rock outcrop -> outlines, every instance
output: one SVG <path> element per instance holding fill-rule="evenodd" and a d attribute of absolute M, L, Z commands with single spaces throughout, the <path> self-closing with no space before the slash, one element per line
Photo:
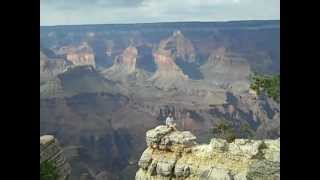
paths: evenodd
<path fill-rule="evenodd" d="M 64 72 L 71 66 L 71 63 L 63 59 L 57 59 L 49 58 L 46 54 L 41 51 L 40 52 L 40 81 L 44 81 L 51 78 L 52 77 Z"/>
<path fill-rule="evenodd" d="M 70 164 L 66 161 L 66 159 L 63 154 L 62 148 L 61 148 L 57 139 L 50 135 L 45 135 L 40 137 L 40 163 L 41 163 L 45 161 L 52 161 L 56 165 L 58 170 L 59 178 L 58 180 L 66 180 L 70 174 L 71 172 L 71 168 Z"/>
<path fill-rule="evenodd" d="M 95 61 L 95 57 L 94 53 L 92 49 L 86 42 L 83 43 L 77 47 L 71 47 L 67 48 L 66 55 L 66 59 L 73 63 L 75 65 L 90 65 L 94 67 L 96 67 Z"/>
<path fill-rule="evenodd" d="M 205 79 L 209 81 L 214 84 L 223 85 L 229 86 L 229 88 L 235 91 L 247 91 L 249 88 L 249 81 L 248 81 L 251 70 L 249 65 L 246 59 L 244 59 L 241 55 L 228 51 L 225 47 L 221 47 L 212 51 L 206 63 L 202 65 L 200 69 Z"/>
<path fill-rule="evenodd" d="M 152 82 L 157 86 L 164 89 L 175 86 L 178 87 L 189 79 L 187 75 L 185 75 L 181 69 L 177 66 L 172 55 L 170 51 L 162 50 L 161 49 L 159 50 L 153 54 L 155 61 L 157 65 L 157 70 L 154 75 L 150 78 L 151 83 Z"/>
<path fill-rule="evenodd" d="M 161 41 L 159 45 L 159 49 L 169 50 L 175 58 L 179 58 L 187 62 L 195 62 L 195 49 L 191 41 L 184 36 L 180 30 L 175 30 L 177 31 L 174 31 L 173 35 L 168 38 Z"/>
<path fill-rule="evenodd" d="M 176 63 L 176 60 L 179 59 L 186 62 L 195 62 L 195 51 L 191 41 L 184 37 L 181 31 L 175 31 L 172 36 L 167 39 L 162 40 L 159 44 L 159 47 L 153 53 L 154 60 L 157 66 L 157 70 L 154 75 L 149 80 L 156 86 L 163 89 L 175 88 L 179 88 L 185 86 L 186 86 L 187 82 L 189 78 Z"/>
<path fill-rule="evenodd" d="M 135 180 L 176 180 L 180 179 L 193 180 L 273 180 L 280 179 L 280 138 L 276 140 L 260 140 L 236 139 L 230 143 L 223 139 L 212 138 L 209 144 L 197 144 L 196 137 L 187 131 L 173 131 L 165 126 L 159 126 L 154 129 L 150 130 L 146 133 L 146 139 L 148 147 L 143 153 L 138 163 L 140 168 L 136 174 Z"/>
<path fill-rule="evenodd" d="M 138 52 L 137 48 L 133 46 L 130 46 L 125 49 L 121 55 L 116 57 L 113 65 L 109 68 L 103 71 L 103 74 L 106 78 L 111 79 L 115 81 L 119 81 L 126 82 L 132 80 L 145 80 L 148 78 L 148 74 L 144 71 L 141 69 L 136 68 L 137 64 Z"/>
<path fill-rule="evenodd" d="M 118 56 L 115 61 L 114 66 L 115 67 L 119 67 L 121 71 L 121 69 L 122 69 L 128 73 L 130 73 L 134 72 L 136 68 L 136 64 L 138 53 L 138 52 L 137 48 L 133 47 L 134 46 L 130 46 L 124 50 L 122 54 L 123 55 Z"/>

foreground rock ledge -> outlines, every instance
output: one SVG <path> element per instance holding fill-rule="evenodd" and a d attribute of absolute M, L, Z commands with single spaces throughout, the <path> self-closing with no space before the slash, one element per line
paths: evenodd
<path fill-rule="evenodd" d="M 67 180 L 67 179 L 71 172 L 71 167 L 69 163 L 66 160 L 62 153 L 62 148 L 61 148 L 57 139 L 50 135 L 42 135 L 44 136 L 40 136 L 40 163 L 41 163 L 48 160 L 53 161 L 56 165 L 58 169 L 59 177 L 59 179 L 57 180 Z"/>
<path fill-rule="evenodd" d="M 148 147 L 143 153 L 138 163 L 139 169 L 136 174 L 135 180 L 176 180 L 180 179 L 193 180 L 276 180 L 280 179 L 280 138 L 276 140 L 260 140 L 238 139 L 229 144 L 226 140 L 213 138 L 210 143 L 201 145 L 196 143 L 196 137 L 188 131 L 173 131 L 165 126 L 159 126 L 154 129 L 150 130 L 146 134 L 146 139 Z"/>

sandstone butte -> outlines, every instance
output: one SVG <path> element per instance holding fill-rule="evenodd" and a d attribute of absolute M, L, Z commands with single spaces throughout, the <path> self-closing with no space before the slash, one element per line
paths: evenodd
<path fill-rule="evenodd" d="M 280 138 L 273 140 L 261 140 L 237 139 L 230 143 L 222 139 L 212 138 L 209 144 L 198 144 L 194 135 L 187 131 L 173 131 L 165 126 L 159 126 L 146 132 L 147 149 L 143 153 L 138 163 L 139 169 L 136 174 L 135 180 L 280 180 Z"/>

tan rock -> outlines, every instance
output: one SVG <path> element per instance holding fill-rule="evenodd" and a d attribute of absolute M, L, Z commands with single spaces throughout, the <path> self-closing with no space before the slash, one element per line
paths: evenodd
<path fill-rule="evenodd" d="M 165 179 L 176 180 L 180 179 L 193 180 L 197 180 L 201 179 L 206 180 L 238 180 L 257 179 L 276 180 L 280 179 L 280 139 L 274 140 L 260 140 L 238 139 L 229 144 L 226 140 L 214 138 L 207 144 L 196 144 L 196 137 L 189 132 L 170 131 L 164 126 L 159 126 L 147 132 L 147 140 L 157 148 L 148 148 L 143 154 L 141 159 L 153 159 L 146 171 L 145 168 L 140 168 L 136 175 L 136 180 L 160 180 Z"/>

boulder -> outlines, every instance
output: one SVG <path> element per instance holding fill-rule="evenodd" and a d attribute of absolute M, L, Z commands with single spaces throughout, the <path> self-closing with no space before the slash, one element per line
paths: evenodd
<path fill-rule="evenodd" d="M 147 148 L 143 153 L 138 163 L 139 167 L 146 170 L 151 162 L 152 160 L 152 150 L 151 148 Z"/>
<path fill-rule="evenodd" d="M 242 139 L 236 139 L 234 142 L 229 144 L 228 151 L 230 151 L 231 154 L 240 156 L 244 156 L 248 158 L 252 158 L 256 156 L 260 151 L 261 146 L 262 148 L 263 142 L 263 141 L 258 140 Z"/>
<path fill-rule="evenodd" d="M 177 145 L 183 148 L 179 150 L 183 150 L 184 147 L 185 148 L 190 147 L 196 144 L 196 137 L 191 133 L 187 131 L 173 131 L 172 129 L 165 126 L 159 126 L 154 129 L 147 131 L 146 136 L 146 141 L 148 146 L 152 148 L 157 148 L 161 150 L 172 150 L 172 147 Z"/>
<path fill-rule="evenodd" d="M 198 138 L 188 131 L 184 131 L 182 132 L 178 131 L 174 131 L 167 136 L 172 145 L 183 145 L 187 147 L 188 146 L 192 146 L 196 144 L 196 139 Z"/>
<path fill-rule="evenodd" d="M 164 136 L 172 131 L 172 129 L 167 127 L 168 126 L 157 126 L 156 128 L 151 130 L 147 131 L 146 136 L 146 141 L 148 146 L 150 147 L 154 145 L 157 145 Z"/>
<path fill-rule="evenodd" d="M 168 176 L 172 175 L 173 169 L 175 165 L 176 161 L 177 160 L 171 159 L 163 159 L 157 163 L 156 171 L 158 175 L 164 176 Z"/>
<path fill-rule="evenodd" d="M 247 174 L 247 172 L 243 172 L 236 174 L 233 178 L 233 180 L 247 180 L 247 176 L 246 178 Z"/>
<path fill-rule="evenodd" d="M 225 169 L 215 168 L 211 168 L 203 172 L 200 178 L 202 180 L 232 180 L 232 176 L 230 175 L 229 171 Z"/>
<path fill-rule="evenodd" d="M 264 143 L 266 146 L 266 148 L 262 150 L 264 154 L 264 156 L 267 160 L 271 161 L 280 162 L 280 139 L 276 140 L 265 140 Z"/>
<path fill-rule="evenodd" d="M 184 165 L 176 165 L 174 171 L 175 176 L 177 177 L 181 177 L 185 178 L 189 176 L 190 174 L 190 167 L 188 165 L 182 164 Z"/>
<path fill-rule="evenodd" d="M 213 138 L 212 140 L 211 138 L 210 144 L 213 150 L 220 152 L 225 152 L 223 151 L 227 150 L 228 146 L 227 148 L 227 141 L 223 139 L 221 139 Z"/>
<path fill-rule="evenodd" d="M 157 171 L 156 173 L 157 163 L 159 163 L 155 160 L 154 162 L 153 160 L 148 169 L 148 173 L 151 177 L 152 176 L 156 175 Z"/>

